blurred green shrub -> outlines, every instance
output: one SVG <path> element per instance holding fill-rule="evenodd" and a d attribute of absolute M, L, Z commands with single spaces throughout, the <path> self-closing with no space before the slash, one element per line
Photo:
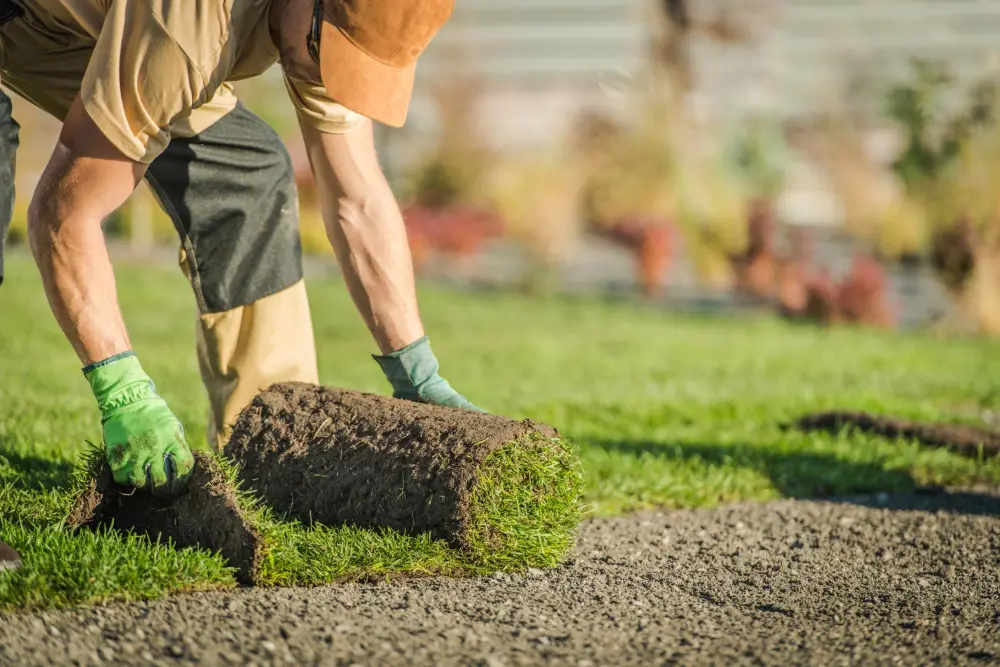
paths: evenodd
<path fill-rule="evenodd" d="M 647 295 L 658 292 L 681 239 L 694 264 L 699 277 L 705 284 L 724 286 L 732 281 L 732 272 L 727 256 L 746 247 L 747 196 L 731 154 L 726 154 L 713 128 L 698 123 L 679 99 L 671 94 L 672 87 L 652 88 L 632 100 L 633 117 L 623 123 L 589 117 L 577 131 L 580 161 L 586 165 L 582 209 L 588 225 L 596 232 L 621 244 L 633 254 L 638 279 Z M 749 144 L 746 156 L 748 170 L 759 166 Z"/>
<path fill-rule="evenodd" d="M 27 212 L 28 204 L 25 197 L 19 197 L 15 199 L 12 217 L 6 243 L 12 246 L 23 245 L 27 244 Z"/>
<path fill-rule="evenodd" d="M 750 195 L 754 198 L 773 202 L 781 193 L 786 183 L 789 169 L 790 151 L 780 125 L 776 120 L 762 116 L 755 116 L 740 124 L 735 137 L 731 142 L 731 159 L 737 174 L 743 181 Z"/>
<path fill-rule="evenodd" d="M 934 188 L 937 182 L 962 150 L 962 145 L 976 129 L 990 122 L 995 116 L 998 83 L 992 77 L 972 87 L 965 104 L 955 109 L 950 108 L 947 95 L 955 89 L 955 79 L 944 66 L 920 59 L 911 61 L 911 78 L 890 88 L 887 97 L 886 111 L 890 119 L 894 120 L 904 133 L 905 146 L 891 165 L 910 192 Z"/>
<path fill-rule="evenodd" d="M 483 184 L 490 166 L 497 158 L 486 144 L 477 125 L 478 116 L 477 109 L 481 97 L 479 85 L 468 77 L 455 75 L 432 87 L 429 92 L 437 108 L 440 129 L 435 138 L 435 143 L 414 166 L 407 170 L 403 177 L 400 199 L 407 203 L 430 208 L 442 208 L 458 204 L 472 205 L 481 203 L 484 197 Z"/>
<path fill-rule="evenodd" d="M 720 147 L 715 147 L 704 154 L 695 154 L 685 161 L 684 175 L 681 180 L 683 196 L 680 223 L 687 252 L 694 264 L 697 275 L 704 284 L 721 288 L 729 287 L 737 280 L 736 268 L 730 258 L 746 253 L 750 242 L 748 222 L 751 202 L 749 192 L 725 152 Z"/>
<path fill-rule="evenodd" d="M 301 204 L 299 214 L 299 228 L 302 250 L 305 255 L 321 257 L 333 257 L 334 253 L 328 237 L 325 225 L 319 206 L 312 202 Z"/>
<path fill-rule="evenodd" d="M 843 225 L 847 233 L 875 250 L 880 258 L 891 261 L 917 259 L 925 255 L 930 231 L 923 200 L 911 192 L 890 164 L 878 159 L 867 144 L 867 127 L 854 118 L 830 114 L 805 133 L 799 145 L 825 172 L 832 191 L 841 208 Z"/>
<path fill-rule="evenodd" d="M 1000 334 L 1000 122 L 994 120 L 977 128 L 961 141 L 956 157 L 943 172 L 934 190 L 935 198 L 928 206 L 934 221 L 931 248 L 931 262 L 945 287 L 954 295 L 964 315 L 981 331 L 995 335 Z"/>
<path fill-rule="evenodd" d="M 678 182 L 682 152 L 680 145 L 682 119 L 679 109 L 667 100 L 650 97 L 636 101 L 636 118 L 630 122 L 618 123 L 606 122 L 597 137 L 586 138 L 586 123 L 577 131 L 579 146 L 587 170 L 582 195 L 582 207 L 589 224 L 598 228 L 610 228 L 625 219 L 644 219 L 650 224 L 677 219 L 680 208 Z"/>
<path fill-rule="evenodd" d="M 954 78 L 942 67 L 915 60 L 911 80 L 893 87 L 888 96 L 888 114 L 903 131 L 906 144 L 891 166 L 903 182 L 913 209 L 922 211 L 907 213 L 913 219 L 920 218 L 930 261 L 942 283 L 956 299 L 962 314 L 974 328 L 989 334 L 1000 334 L 1000 115 L 998 111 L 1000 84 L 993 76 L 973 84 L 955 106 L 948 103 L 948 93 L 956 93 Z"/>

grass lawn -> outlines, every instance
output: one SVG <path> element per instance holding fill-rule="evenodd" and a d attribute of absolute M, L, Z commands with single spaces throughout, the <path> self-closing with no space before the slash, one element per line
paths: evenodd
<path fill-rule="evenodd" d="M 517 295 L 456 293 L 427 287 L 421 289 L 422 312 L 445 377 L 482 408 L 514 417 L 530 417 L 552 423 L 580 447 L 591 513 L 600 515 L 653 506 L 694 507 L 732 501 L 900 490 L 928 484 L 1000 483 L 1000 461 L 976 461 L 902 441 L 784 432 L 780 424 L 808 411 L 837 408 L 862 409 L 924 419 L 970 420 L 982 409 L 1000 409 L 1000 345 L 992 341 L 795 327 L 769 318 L 694 318 L 640 306 L 564 298 L 534 299 Z M 75 464 L 91 442 L 100 441 L 99 416 L 76 358 L 52 318 L 33 264 L 22 254 L 8 258 L 6 282 L 0 290 L 0 537 L 22 551 L 26 567 L 0 579 L 0 607 L 18 609 L 159 596 L 168 592 L 233 586 L 232 573 L 218 557 L 202 551 L 181 551 L 115 532 L 68 534 L 60 525 Z M 139 358 L 194 439 L 204 440 L 206 402 L 194 357 L 194 302 L 180 272 L 172 266 L 141 266 L 118 262 L 120 299 Z M 352 530 L 311 529 L 275 521 L 285 541 L 274 557 L 275 584 L 307 584 L 360 573 L 445 572 L 461 569 L 440 545 L 429 540 Z M 386 394 L 390 390 L 371 354 L 375 349 L 341 282 L 313 280 L 310 289 L 323 383 Z"/>

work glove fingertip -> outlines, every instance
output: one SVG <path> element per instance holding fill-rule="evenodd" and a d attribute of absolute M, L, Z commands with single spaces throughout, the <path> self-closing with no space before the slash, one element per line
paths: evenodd
<path fill-rule="evenodd" d="M 195 466 L 195 461 L 192 452 L 185 447 L 174 451 L 168 452 L 167 456 L 171 459 L 175 478 L 179 478 L 189 476 L 192 472 Z"/>
<path fill-rule="evenodd" d="M 181 468 L 178 467 L 172 455 L 166 455 L 170 462 L 172 474 L 169 483 L 170 493 L 174 495 L 178 494 L 186 488 L 193 474 L 193 467 Z"/>
<path fill-rule="evenodd" d="M 116 479 L 120 484 L 133 486 L 137 489 L 143 489 L 147 487 L 147 480 L 144 467 L 139 465 L 134 465 L 126 470 L 122 480 Z"/>
<path fill-rule="evenodd" d="M 162 460 L 157 467 L 162 466 L 163 474 L 163 479 L 155 484 L 151 484 L 151 491 L 155 497 L 164 498 L 172 495 L 176 492 L 176 488 L 177 473 L 175 460 L 172 454 L 167 453 L 162 456 Z"/>
<path fill-rule="evenodd" d="M 113 482 L 123 486 L 132 484 L 130 469 L 120 467 L 116 468 L 112 466 L 111 469 Z"/>
<path fill-rule="evenodd" d="M 154 458 L 146 463 L 144 467 L 147 486 L 154 490 L 158 490 L 168 485 L 168 473 L 166 467 L 164 458 Z"/>
<path fill-rule="evenodd" d="M 129 458 L 127 445 L 121 443 L 109 444 L 105 441 L 106 460 L 113 470 L 127 470 L 128 466 L 128 458 Z"/>

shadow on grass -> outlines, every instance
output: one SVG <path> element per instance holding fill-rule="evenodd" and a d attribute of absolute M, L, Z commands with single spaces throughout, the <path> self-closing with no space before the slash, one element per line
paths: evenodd
<path fill-rule="evenodd" d="M 16 487 L 33 490 L 54 489 L 64 489 L 69 483 L 73 467 L 70 463 L 63 461 L 55 461 L 30 455 L 24 455 L 8 450 L 0 442 L 0 481 L 5 481 Z"/>
<path fill-rule="evenodd" d="M 921 487 L 907 471 L 887 470 L 877 462 L 847 461 L 826 453 L 802 451 L 778 451 L 740 444 L 666 443 L 651 441 L 588 440 L 588 444 L 637 456 L 645 454 L 681 460 L 695 459 L 711 465 L 751 469 L 768 476 L 776 488 L 786 498 L 811 499 L 889 509 L 933 512 L 942 511 L 969 515 L 1000 516 L 1000 496 L 974 490 L 951 491 L 937 487 Z"/>
<path fill-rule="evenodd" d="M 751 469 L 768 476 L 782 495 L 793 498 L 815 498 L 884 491 L 912 491 L 918 485 L 906 471 L 888 470 L 876 463 L 845 461 L 825 453 L 794 451 L 789 452 L 770 450 L 743 444 L 667 443 L 651 441 L 588 440 L 588 443 L 610 450 L 638 456 L 645 454 L 681 460 L 695 459 L 710 465 Z"/>

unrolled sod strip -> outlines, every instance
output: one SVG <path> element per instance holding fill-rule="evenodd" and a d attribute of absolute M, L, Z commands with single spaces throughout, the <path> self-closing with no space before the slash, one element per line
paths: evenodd
<path fill-rule="evenodd" d="M 66 524 L 72 528 L 96 528 L 113 525 L 118 530 L 146 535 L 153 540 L 170 540 L 178 547 L 200 547 L 219 553 L 236 572 L 238 579 L 244 583 L 255 583 L 264 550 L 264 541 L 260 531 L 244 508 L 229 477 L 217 460 L 201 452 L 194 452 L 196 463 L 192 477 L 183 493 L 170 498 L 157 498 L 148 493 L 119 485 L 113 482 L 110 469 L 103 459 L 103 452 L 95 452 L 85 464 L 89 469 L 89 480 L 77 493 Z"/>
<path fill-rule="evenodd" d="M 238 418 L 224 453 L 239 466 L 242 485 L 278 512 L 306 523 L 392 529 L 405 534 L 428 533 L 457 549 L 474 565 L 502 568 L 555 566 L 569 551 L 580 515 L 581 471 L 574 449 L 552 428 L 529 420 L 520 421 L 476 412 L 427 405 L 341 389 L 301 383 L 276 384 L 257 396 Z"/>

